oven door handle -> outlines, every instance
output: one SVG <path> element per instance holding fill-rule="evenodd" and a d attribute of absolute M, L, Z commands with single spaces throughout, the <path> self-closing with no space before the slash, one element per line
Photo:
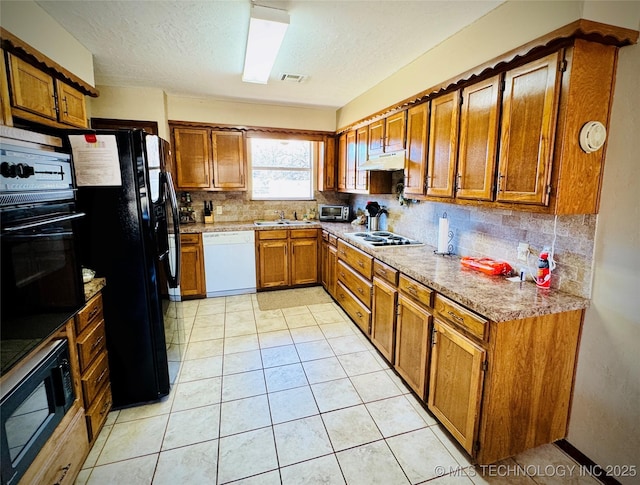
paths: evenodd
<path fill-rule="evenodd" d="M 75 213 L 73 214 L 67 215 L 60 217 L 53 218 L 40 221 L 17 226 L 5 227 L 3 230 L 7 232 L 16 232 L 41 226 L 46 225 L 78 219 L 86 216 L 86 213 Z"/>

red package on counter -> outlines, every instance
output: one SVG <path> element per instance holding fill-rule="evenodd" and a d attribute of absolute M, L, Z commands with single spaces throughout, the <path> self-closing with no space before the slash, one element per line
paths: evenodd
<path fill-rule="evenodd" d="M 490 275 L 508 275 L 512 273 L 512 268 L 508 263 L 501 261 L 497 261 L 489 258 L 469 257 L 461 257 L 461 265 Z"/>

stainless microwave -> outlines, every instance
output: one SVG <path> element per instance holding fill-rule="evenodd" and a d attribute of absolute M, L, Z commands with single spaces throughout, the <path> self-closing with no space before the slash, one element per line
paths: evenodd
<path fill-rule="evenodd" d="M 322 221 L 345 222 L 349 222 L 349 206 L 337 205 L 319 205 L 319 219 Z"/>

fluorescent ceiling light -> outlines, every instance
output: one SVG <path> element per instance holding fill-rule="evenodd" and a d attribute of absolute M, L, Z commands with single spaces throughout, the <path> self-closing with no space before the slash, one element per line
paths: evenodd
<path fill-rule="evenodd" d="M 283 10 L 256 5 L 252 5 L 246 53 L 242 81 L 247 82 L 266 84 L 268 79 L 284 36 L 289 24 L 289 14 Z"/>

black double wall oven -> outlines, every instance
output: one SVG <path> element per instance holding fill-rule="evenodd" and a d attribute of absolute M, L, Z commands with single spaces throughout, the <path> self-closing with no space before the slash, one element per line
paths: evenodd
<path fill-rule="evenodd" d="M 75 399 L 70 371 L 68 343 L 65 339 L 53 339 L 54 334 L 85 304 L 81 268 L 78 256 L 78 224 L 84 216 L 76 210 L 75 193 L 70 155 L 49 147 L 0 138 L 0 204 L 1 304 L 0 326 L 1 382 L 0 391 L 2 484 L 16 483 L 65 415 Z"/>

